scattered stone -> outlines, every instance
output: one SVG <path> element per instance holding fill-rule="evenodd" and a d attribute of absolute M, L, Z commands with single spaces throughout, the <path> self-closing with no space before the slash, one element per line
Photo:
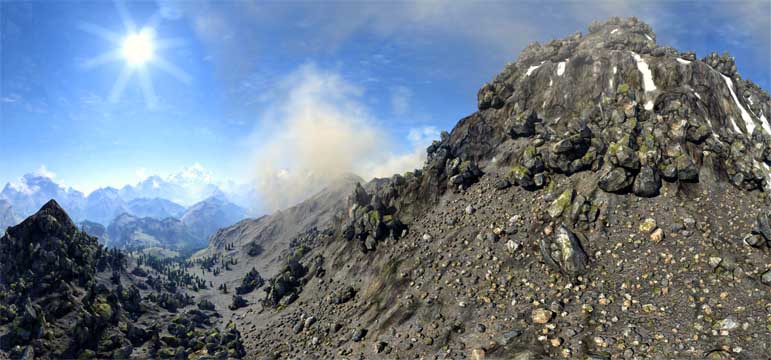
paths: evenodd
<path fill-rule="evenodd" d="M 654 231 L 657 227 L 657 224 L 654 218 L 647 218 L 640 224 L 639 228 L 640 232 L 644 233 L 645 234 L 649 234 Z"/>
<path fill-rule="evenodd" d="M 546 309 L 542 309 L 540 308 L 532 311 L 531 316 L 532 321 L 537 324 L 545 324 L 549 322 L 553 316 L 555 314 L 551 311 Z"/>
<path fill-rule="evenodd" d="M 654 243 L 658 243 L 662 241 L 664 238 L 664 233 L 662 229 L 660 228 L 658 228 L 650 234 L 650 238 Z"/>

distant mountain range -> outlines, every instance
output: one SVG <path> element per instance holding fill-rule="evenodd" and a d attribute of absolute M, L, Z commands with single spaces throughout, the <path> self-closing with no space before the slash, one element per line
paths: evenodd
<path fill-rule="evenodd" d="M 181 250 L 199 249 L 206 246 L 208 237 L 220 228 L 233 224 L 247 217 L 247 210 L 231 202 L 227 195 L 211 182 L 211 178 L 200 166 L 193 166 L 176 175 L 165 178 L 151 176 L 134 186 L 128 185 L 120 189 L 108 187 L 98 189 L 86 196 L 82 192 L 60 185 L 51 177 L 35 174 L 26 174 L 16 182 L 6 184 L 0 193 L 0 229 L 17 224 L 24 216 L 28 216 L 53 198 L 69 213 L 76 222 L 109 246 L 125 248 L 134 248 L 148 246 L 158 246 Z"/>

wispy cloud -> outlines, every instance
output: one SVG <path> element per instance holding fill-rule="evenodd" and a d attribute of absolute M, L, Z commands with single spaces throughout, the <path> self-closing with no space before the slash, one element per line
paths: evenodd
<path fill-rule="evenodd" d="M 391 89 L 391 109 L 394 114 L 398 116 L 404 115 L 409 111 L 410 107 L 410 103 L 412 96 L 412 91 L 408 88 L 404 86 L 396 86 Z"/>

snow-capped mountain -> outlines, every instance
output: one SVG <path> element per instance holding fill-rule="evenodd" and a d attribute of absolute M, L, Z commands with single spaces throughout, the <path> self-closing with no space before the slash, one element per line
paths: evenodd
<path fill-rule="evenodd" d="M 120 197 L 118 189 L 109 187 L 96 190 L 87 196 L 84 209 L 83 218 L 92 221 L 103 224 L 107 224 L 117 216 L 128 211 L 127 203 Z"/>
<path fill-rule="evenodd" d="M 164 177 L 156 175 L 148 177 L 135 185 L 127 185 L 120 189 L 120 194 L 123 199 L 127 201 L 139 198 L 163 198 L 185 206 L 189 206 L 209 197 L 223 195 L 222 190 L 214 183 L 212 173 L 204 168 L 201 164 L 196 163 L 175 174 Z"/>
<path fill-rule="evenodd" d="M 0 199 L 0 233 L 3 233 L 8 226 L 12 226 L 18 224 L 21 220 L 15 212 L 11 205 L 8 201 L 4 199 Z"/>
<path fill-rule="evenodd" d="M 82 192 L 58 184 L 49 176 L 45 174 L 31 174 L 25 175 L 16 181 L 7 183 L 0 194 L 0 198 L 7 200 L 15 210 L 18 215 L 23 216 L 28 216 L 34 213 L 43 205 L 52 199 L 56 199 L 67 212 L 74 218 L 82 218 L 85 202 L 85 198 Z"/>

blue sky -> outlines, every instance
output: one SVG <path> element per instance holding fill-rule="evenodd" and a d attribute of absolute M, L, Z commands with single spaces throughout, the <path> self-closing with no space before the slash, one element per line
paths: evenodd
<path fill-rule="evenodd" d="M 635 15 L 653 26 L 659 44 L 669 44 L 681 50 L 695 50 L 700 58 L 713 50 L 734 54 L 741 75 L 769 89 L 771 10 L 768 1 L 667 1 L 642 4 L 621 0 L 600 2 L 569 1 L 525 2 L 295 2 L 290 3 L 220 2 L 128 2 L 122 5 L 109 2 L 0 2 L 0 184 L 44 166 L 66 184 L 85 191 L 137 182 L 145 174 L 170 174 L 198 162 L 220 179 L 243 182 L 255 177 L 276 177 L 282 171 L 342 169 L 378 176 L 410 165 L 438 130 L 450 130 L 458 120 L 476 110 L 476 91 L 530 42 L 562 37 L 586 29 L 591 20 Z M 131 78 L 118 99 L 109 96 L 126 62 L 122 59 L 88 67 L 89 60 L 120 47 L 87 29 L 101 28 L 122 38 L 128 33 L 120 9 L 140 26 L 155 15 L 155 38 L 169 40 L 176 45 L 156 52 L 184 74 L 175 76 L 150 61 L 146 66 L 156 97 L 149 105 L 138 77 Z M 319 125 L 309 126 L 308 121 L 333 127 L 343 135 L 318 142 Z M 312 156 L 322 153 L 336 161 L 320 161 Z M 322 114 L 327 121 L 316 121 L 315 114 Z"/>

